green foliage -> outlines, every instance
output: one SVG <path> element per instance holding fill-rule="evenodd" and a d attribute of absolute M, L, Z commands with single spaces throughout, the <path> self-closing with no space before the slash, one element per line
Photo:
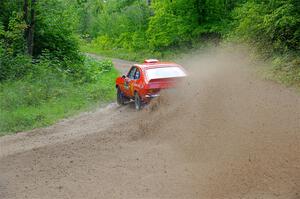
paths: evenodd
<path fill-rule="evenodd" d="M 197 11 L 194 5 L 195 1 L 188 3 L 184 0 L 180 0 L 172 2 L 165 0 L 167 1 L 155 1 L 152 6 L 155 11 L 155 15 L 150 18 L 149 27 L 147 31 L 147 35 L 149 39 L 149 43 L 151 48 L 158 49 L 161 47 L 167 47 L 177 45 L 181 43 L 186 41 L 191 40 L 191 33 L 197 26 Z"/>
<path fill-rule="evenodd" d="M 21 78 L 26 74 L 30 72 L 33 68 L 30 66 L 32 66 L 31 59 L 27 56 L 26 56 L 19 54 L 15 55 L 14 57 L 10 55 L 3 53 L 0 58 L 0 80 L 17 79 Z"/>
<path fill-rule="evenodd" d="M 244 0 L 174 0 L 152 1 L 152 6 L 146 6 L 144 0 L 119 1 L 115 0 L 103 1 L 99 0 L 97 6 L 94 5 L 92 0 L 87 0 L 84 4 L 85 11 L 83 12 L 85 21 L 80 27 L 85 27 L 85 31 L 79 30 L 84 33 L 84 37 L 89 36 L 92 41 L 93 48 L 100 48 L 104 50 L 117 49 L 124 49 L 134 52 L 138 52 L 141 50 L 146 50 L 150 52 L 156 51 L 160 52 L 182 46 L 182 45 L 189 44 L 203 35 L 210 35 L 213 37 L 218 37 L 228 30 L 229 19 L 231 10 L 239 3 Z M 89 13 L 86 11 L 89 7 Z"/>
<path fill-rule="evenodd" d="M 2 31 L 3 38 L 5 42 L 6 46 L 6 53 L 11 56 L 12 56 L 23 53 L 25 48 L 25 42 L 23 37 L 23 33 L 26 28 L 26 24 L 23 22 L 22 15 L 21 13 L 13 12 L 8 24 L 7 31 Z"/>
<path fill-rule="evenodd" d="M 111 48 L 112 46 L 112 42 L 109 36 L 105 35 L 102 35 L 98 37 L 93 40 L 92 43 L 93 46 L 98 47 L 102 49 L 107 50 Z"/>
<path fill-rule="evenodd" d="M 112 70 L 113 66 L 113 64 L 111 60 L 104 60 L 101 62 L 95 62 L 92 58 L 88 58 L 88 56 L 85 60 L 85 65 L 84 65 L 86 70 L 84 75 L 81 75 L 84 77 L 83 81 L 86 82 L 94 82 L 98 81 L 102 74 L 106 73 Z"/>
<path fill-rule="evenodd" d="M 198 0 L 196 6 L 198 10 L 199 15 L 199 20 L 200 24 L 205 24 L 214 23 L 218 21 L 223 21 L 229 18 L 230 15 L 232 10 L 239 4 L 245 2 L 245 0 Z"/>
<path fill-rule="evenodd" d="M 80 32 L 84 32 L 84 37 L 90 37 L 93 39 L 92 44 L 93 46 L 104 49 L 121 48 L 126 49 L 131 51 L 139 49 L 143 49 L 147 45 L 146 38 L 145 34 L 150 14 L 150 8 L 145 5 L 145 1 L 141 0 L 125 1 L 110 0 L 105 3 L 99 1 L 98 5 L 94 5 L 94 1 L 89 0 L 80 6 L 85 8 L 79 12 L 80 16 L 84 15 L 84 24 L 79 26 Z"/>
<path fill-rule="evenodd" d="M 36 17 L 36 23 L 35 46 L 35 55 L 39 55 L 46 51 L 53 57 L 57 58 L 67 70 L 73 70 L 67 65 L 71 64 L 82 65 L 84 59 L 80 56 L 79 51 L 78 41 L 74 35 L 76 21 L 76 17 L 73 17 L 74 14 L 70 13 L 67 8 L 65 4 L 59 1 L 55 0 L 49 1 L 41 1 L 38 3 L 36 8 L 39 14 Z"/>
<path fill-rule="evenodd" d="M 4 26 L 0 23 L 0 81 L 3 80 L 17 78 L 21 77 L 27 73 L 30 68 L 30 58 L 24 55 L 23 54 L 25 47 L 24 39 L 23 36 L 23 32 L 26 26 L 22 20 L 22 14 L 14 12 L 11 17 L 8 23 L 7 31 L 4 30 Z"/>
<path fill-rule="evenodd" d="M 28 0 L 27 15 L 24 9 L 24 1 L 18 0 L 14 3 L 8 0 L 2 0 L 0 16 L 0 81 L 12 79 L 19 79 L 25 76 L 35 69 L 35 62 L 39 62 L 39 60 L 46 56 L 47 59 L 56 61 L 56 65 L 51 67 L 59 68 L 75 79 L 78 79 L 84 71 L 83 63 L 84 59 L 79 52 L 78 40 L 73 33 L 77 30 L 78 19 L 73 7 L 70 7 L 66 1 L 53 0 L 45 1 L 37 1 L 34 5 L 31 0 Z M 29 29 L 32 30 L 33 38 L 33 56 L 28 55 L 29 41 L 28 37 Z"/>
<path fill-rule="evenodd" d="M 15 132 L 43 126 L 51 124 L 64 117 L 69 116 L 81 110 L 85 110 L 89 107 L 94 105 L 100 101 L 103 102 L 113 99 L 115 95 L 114 88 L 114 83 L 115 79 L 118 74 L 112 67 L 111 61 L 107 61 L 99 62 L 92 59 L 88 58 L 85 66 L 88 71 L 97 70 L 102 72 L 92 77 L 93 81 L 86 83 L 76 83 L 68 78 L 66 74 L 51 68 L 52 62 L 48 60 L 41 61 L 35 65 L 35 71 L 21 79 L 16 81 L 9 81 L 0 84 L 0 135 L 9 132 Z"/>
<path fill-rule="evenodd" d="M 300 11 L 299 13 L 300 6 L 298 1 L 292 0 L 283 1 L 279 0 L 266 0 L 264 1 L 249 1 L 236 8 L 233 13 L 234 20 L 233 25 L 233 30 L 231 34 L 234 38 L 238 38 L 243 41 L 252 44 L 263 58 L 271 58 L 273 65 L 273 69 L 271 70 L 272 78 L 282 83 L 289 85 L 295 84 L 299 86 L 300 78 L 300 66 L 299 62 L 300 48 Z"/>
<path fill-rule="evenodd" d="M 22 8 L 24 1 L 25 0 L 13 0 L 15 1 L 7 0 L 1 0 L 0 3 L 0 20 L 5 28 L 6 27 L 7 27 L 9 23 L 10 19 L 10 18 L 13 14 L 15 12 L 19 13 L 22 12 Z"/>
<path fill-rule="evenodd" d="M 288 86 L 292 85 L 297 87 L 300 88 L 300 59 L 298 54 L 298 56 L 294 54 L 287 53 L 287 54 L 280 56 L 274 56 L 273 59 L 272 65 L 273 67 L 264 73 L 264 76 L 268 78 L 276 81 Z"/>
<path fill-rule="evenodd" d="M 284 3 L 280 1 L 272 1 L 271 0 L 267 3 L 262 2 L 258 3 L 253 1 L 248 2 L 237 8 L 234 12 L 235 23 L 236 27 L 234 31 L 235 36 L 252 43 L 262 48 L 268 46 L 271 53 L 276 52 L 285 52 L 289 50 L 299 50 L 300 42 L 300 15 L 298 10 L 297 12 L 297 7 L 293 3 L 293 1 L 285 1 Z"/>

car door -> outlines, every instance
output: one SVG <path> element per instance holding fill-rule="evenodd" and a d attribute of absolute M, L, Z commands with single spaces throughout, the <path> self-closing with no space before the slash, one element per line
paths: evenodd
<path fill-rule="evenodd" d="M 129 83 L 129 94 L 130 96 L 134 96 L 134 91 L 137 90 L 138 90 L 139 86 L 140 73 L 141 73 L 139 68 L 137 67 L 135 67 L 135 70 L 133 75 Z"/>
<path fill-rule="evenodd" d="M 135 73 L 137 68 L 134 66 L 132 66 L 127 75 L 125 78 L 124 83 L 124 94 L 129 97 L 133 97 L 132 88 L 133 90 L 133 82 Z"/>

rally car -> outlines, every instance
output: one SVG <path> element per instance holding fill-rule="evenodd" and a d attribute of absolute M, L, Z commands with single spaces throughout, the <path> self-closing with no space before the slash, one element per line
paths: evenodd
<path fill-rule="evenodd" d="M 161 62 L 155 59 L 145 60 L 143 64 L 136 64 L 132 66 L 127 74 L 117 78 L 116 80 L 117 98 L 117 102 L 119 105 L 123 105 L 130 100 L 134 100 L 136 109 L 139 110 L 146 104 L 150 102 L 151 99 L 159 96 L 159 92 L 164 89 L 174 88 L 178 82 L 182 79 L 187 76 L 185 70 L 179 65 L 175 63 L 169 62 Z"/>

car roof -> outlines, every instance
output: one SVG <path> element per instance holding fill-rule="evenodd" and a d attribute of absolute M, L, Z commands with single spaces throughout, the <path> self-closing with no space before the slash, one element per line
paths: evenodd
<path fill-rule="evenodd" d="M 134 66 L 140 67 L 142 69 L 158 68 L 167 67 L 181 67 L 180 65 L 173 62 L 157 62 L 153 63 L 148 63 L 138 64 L 134 64 Z"/>

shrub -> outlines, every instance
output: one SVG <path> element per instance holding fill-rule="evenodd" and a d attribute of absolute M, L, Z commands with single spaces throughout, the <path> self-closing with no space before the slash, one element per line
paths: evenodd
<path fill-rule="evenodd" d="M 0 83 L 0 136 L 4 132 L 14 132 L 33 128 L 51 124 L 59 119 L 70 115 L 77 111 L 90 106 L 100 101 L 105 102 L 114 98 L 114 83 L 117 73 L 112 67 L 112 62 L 107 60 L 100 62 L 88 58 L 85 62 L 86 75 L 94 74 L 91 79 L 78 81 L 75 81 L 63 71 L 59 71 L 59 67 L 52 67 L 56 66 L 55 61 L 44 58 L 33 64 L 34 70 L 21 79 L 17 80 L 10 80 Z"/>
<path fill-rule="evenodd" d="M 83 75 L 82 73 L 81 81 L 84 82 L 94 82 L 98 80 L 100 80 L 99 79 L 103 73 L 105 73 L 111 71 L 113 67 L 113 65 L 112 61 L 108 60 L 104 60 L 100 62 L 88 57 L 87 57 L 85 61 Z"/>
<path fill-rule="evenodd" d="M 11 79 L 16 79 L 20 78 L 26 74 L 30 68 L 31 64 L 30 63 L 30 58 L 24 54 L 25 48 L 25 44 L 23 36 L 23 32 L 26 26 L 23 21 L 21 13 L 13 12 L 13 13 L 9 20 L 7 30 L 5 31 L 3 26 L 0 22 L 0 82 L 4 80 Z"/>
<path fill-rule="evenodd" d="M 14 55 L 16 56 L 11 56 L 4 53 L 3 53 L 1 57 L 0 58 L 0 81 L 11 79 L 19 79 L 23 77 L 24 75 L 28 74 L 29 71 L 34 70 L 30 67 L 32 66 L 31 61 L 31 59 L 27 56 L 20 54 Z"/>
<path fill-rule="evenodd" d="M 292 0 L 289 0 L 284 3 L 280 1 L 275 1 L 272 3 L 268 1 L 269 3 L 250 1 L 244 4 L 240 7 L 236 8 L 234 12 L 235 26 L 233 34 L 237 37 L 241 39 L 254 44 L 262 49 L 266 50 L 270 54 L 274 52 L 278 52 L 283 53 L 289 50 L 300 50 L 300 15 L 295 4 Z"/>
<path fill-rule="evenodd" d="M 92 41 L 92 46 L 98 48 L 100 48 L 104 50 L 111 49 L 112 45 L 112 43 L 110 39 L 107 35 L 103 35 L 98 37 Z"/>

